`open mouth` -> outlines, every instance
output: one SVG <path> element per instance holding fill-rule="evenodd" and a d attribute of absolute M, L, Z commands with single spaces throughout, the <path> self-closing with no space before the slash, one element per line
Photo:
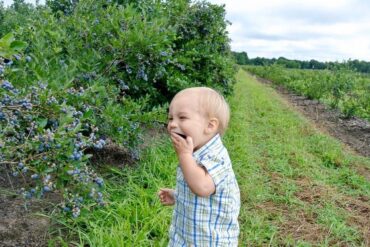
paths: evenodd
<path fill-rule="evenodd" d="M 175 132 L 175 133 L 185 139 L 186 139 L 186 135 Z"/>

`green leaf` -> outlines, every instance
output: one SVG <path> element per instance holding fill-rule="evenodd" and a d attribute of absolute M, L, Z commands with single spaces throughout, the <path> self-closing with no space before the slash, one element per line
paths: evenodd
<path fill-rule="evenodd" d="M 43 172 L 48 173 L 50 173 L 54 171 L 54 168 L 48 168 Z"/>
<path fill-rule="evenodd" d="M 2 50 L 0 46 L 0 57 L 2 57 L 9 58 L 11 55 L 10 56 L 9 52 Z"/>
<path fill-rule="evenodd" d="M 86 154 L 85 157 L 87 159 L 89 159 L 94 156 L 91 154 Z"/>
<path fill-rule="evenodd" d="M 14 54 L 26 48 L 27 47 L 27 43 L 22 41 L 18 41 L 14 40 L 14 37 L 12 33 L 9 33 L 0 39 L 0 56 L 7 58 L 9 58 Z"/>
<path fill-rule="evenodd" d="M 87 111 L 83 114 L 83 118 L 90 118 L 88 117 L 92 116 L 93 112 L 91 109 Z"/>
<path fill-rule="evenodd" d="M 63 49 L 60 47 L 57 47 L 53 48 L 53 49 L 55 53 L 60 53 Z"/>
<path fill-rule="evenodd" d="M 39 118 L 37 121 L 38 126 L 42 128 L 44 128 L 47 124 L 48 120 L 44 118 Z"/>
<path fill-rule="evenodd" d="M 0 41 L 0 49 L 5 48 L 3 49 L 8 48 L 9 48 L 11 44 L 14 40 L 14 38 L 13 33 L 8 33 L 8 34 L 1 38 Z"/>
<path fill-rule="evenodd" d="M 14 41 L 10 44 L 10 48 L 14 50 L 15 51 L 20 51 L 26 48 L 27 47 L 27 43 L 22 41 Z"/>

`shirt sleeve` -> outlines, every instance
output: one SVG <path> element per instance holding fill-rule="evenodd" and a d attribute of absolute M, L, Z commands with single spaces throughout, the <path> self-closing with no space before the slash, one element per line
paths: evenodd
<path fill-rule="evenodd" d="M 201 159 L 200 158 L 199 164 L 205 168 L 210 175 L 214 183 L 216 188 L 224 181 L 227 175 L 227 165 L 224 159 L 224 158 L 217 157 L 216 155 L 206 155 L 206 156 Z"/>

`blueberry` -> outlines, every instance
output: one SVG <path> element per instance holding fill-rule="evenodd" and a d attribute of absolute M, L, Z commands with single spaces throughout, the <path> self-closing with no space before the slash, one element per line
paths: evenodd
<path fill-rule="evenodd" d="M 22 174 L 23 172 L 24 174 L 28 172 L 28 167 L 24 167 L 22 170 Z"/>
<path fill-rule="evenodd" d="M 69 207 L 65 207 L 64 206 L 63 211 L 68 212 L 72 211 L 71 210 Z"/>
<path fill-rule="evenodd" d="M 6 116 L 4 115 L 6 114 L 1 111 L 0 112 L 0 121 L 5 120 Z"/>
<path fill-rule="evenodd" d="M 99 177 L 97 178 L 95 178 L 95 183 L 98 184 L 99 187 L 102 187 L 104 183 L 103 179 Z"/>
<path fill-rule="evenodd" d="M 1 86 L 3 88 L 6 90 L 10 90 L 9 91 L 14 89 L 13 85 L 8 81 L 6 80 L 4 80 Z"/>
<path fill-rule="evenodd" d="M 46 185 L 46 186 L 43 187 L 43 191 L 46 192 L 50 192 L 51 190 L 51 188 L 50 187 Z"/>
<path fill-rule="evenodd" d="M 185 66 L 181 64 L 178 64 L 178 66 L 183 72 L 185 70 Z"/>
<path fill-rule="evenodd" d="M 27 191 L 28 192 L 24 192 L 24 194 L 23 192 L 24 198 L 29 199 L 33 196 L 32 195 L 31 193 Z"/>
<path fill-rule="evenodd" d="M 7 60 L 9 61 L 5 62 L 6 67 L 7 66 L 11 66 L 13 63 L 13 61 L 11 60 Z"/>
<path fill-rule="evenodd" d="M 17 167 L 20 169 L 22 169 L 24 166 L 25 165 L 21 162 L 19 162 Z"/>
<path fill-rule="evenodd" d="M 74 207 L 72 210 L 72 215 L 75 219 L 76 218 L 80 215 L 80 211 L 79 207 Z"/>

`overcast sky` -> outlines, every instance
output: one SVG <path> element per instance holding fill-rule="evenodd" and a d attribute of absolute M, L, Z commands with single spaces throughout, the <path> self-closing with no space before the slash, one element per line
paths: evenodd
<path fill-rule="evenodd" d="M 307 1 L 287 0 L 261 0 L 257 1 L 251 0 L 209 0 L 209 2 L 226 5 L 227 19 L 233 23 L 228 29 L 232 40 L 231 45 L 233 51 L 246 51 L 249 57 L 276 57 L 283 56 L 287 58 L 305 60 L 314 59 L 322 61 L 339 61 L 351 59 L 357 59 L 370 61 L 370 1 L 366 0 L 311 0 Z"/>
<path fill-rule="evenodd" d="M 283 56 L 287 58 L 304 60 L 315 59 L 321 61 L 341 61 L 351 59 L 357 59 L 370 61 L 370 1 L 366 0 L 312 0 L 306 1 L 289 0 L 208 0 L 210 3 L 225 4 L 227 13 L 226 18 L 233 23 L 227 28 L 230 34 L 232 51 L 247 51 L 249 58 L 258 57 L 276 58 Z M 5 0 L 5 5 L 9 4 L 12 0 Z M 33 0 L 25 0 L 29 2 L 36 2 Z M 40 0 L 40 4 L 45 1 Z"/>

